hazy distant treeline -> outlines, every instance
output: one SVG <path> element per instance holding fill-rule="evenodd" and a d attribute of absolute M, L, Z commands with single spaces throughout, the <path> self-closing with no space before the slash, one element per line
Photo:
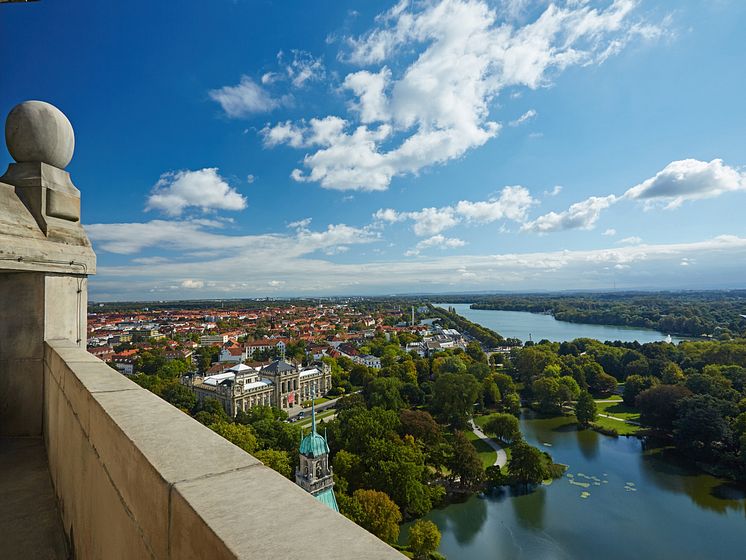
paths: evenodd
<path fill-rule="evenodd" d="M 638 327 L 653 329 L 666 333 L 689 336 L 711 335 L 724 338 L 737 335 L 743 335 L 746 331 L 746 320 L 740 314 L 746 314 L 746 291 L 713 292 L 616 293 L 612 294 L 536 295 L 498 295 L 463 298 L 473 303 L 471 308 L 551 313 L 556 319 L 570 322 Z"/>

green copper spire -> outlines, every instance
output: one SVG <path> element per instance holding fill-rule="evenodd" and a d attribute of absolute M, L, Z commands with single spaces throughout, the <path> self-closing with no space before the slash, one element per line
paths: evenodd
<path fill-rule="evenodd" d="M 311 390 L 312 406 L 312 432 L 302 438 L 300 446 L 300 463 L 296 471 L 296 484 L 310 493 L 320 502 L 335 511 L 340 512 L 333 490 L 334 483 L 332 469 L 329 463 L 329 454 L 330 450 L 326 438 L 326 428 L 323 436 L 318 433 L 316 423 L 315 404 L 316 388 L 314 383 Z"/>
<path fill-rule="evenodd" d="M 329 448 L 325 438 L 317 432 L 315 409 L 315 386 L 312 390 L 312 432 L 301 441 L 300 449 L 300 453 L 309 457 L 318 457 L 329 452 Z"/>
<path fill-rule="evenodd" d="M 311 393 L 312 401 L 312 433 L 315 434 L 316 432 L 316 426 L 315 405 L 315 383 L 312 387 Z"/>

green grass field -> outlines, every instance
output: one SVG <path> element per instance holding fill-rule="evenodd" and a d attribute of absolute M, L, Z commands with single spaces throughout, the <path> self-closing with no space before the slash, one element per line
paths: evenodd
<path fill-rule="evenodd" d="M 486 415 L 475 416 L 474 419 L 476 425 L 482 430 L 493 414 L 484 414 Z M 498 441 L 495 441 L 506 451 L 507 459 L 510 460 L 511 454 L 511 446 Z M 484 466 L 489 466 L 493 465 L 496 458 L 496 452 L 490 448 L 491 456 L 490 463 Z M 507 473 L 507 468 L 506 466 L 502 468 L 503 473 Z M 476 435 L 471 432 L 471 434 L 476 440 Z M 483 442 L 481 443 L 489 448 L 489 446 Z M 478 451 L 481 449 L 477 446 Z"/>
<path fill-rule="evenodd" d="M 624 404 L 620 396 L 616 395 L 609 398 L 600 400 L 612 400 L 615 402 L 596 402 L 597 410 L 598 414 L 604 414 L 635 422 L 639 422 L 640 417 L 639 410 Z M 609 418 L 604 418 L 599 416 L 594 424 L 600 427 L 608 430 L 613 429 L 620 435 L 634 435 L 643 428 L 617 420 Z"/>
<path fill-rule="evenodd" d="M 626 406 L 621 400 L 617 402 L 596 402 L 598 413 L 605 414 L 632 421 L 639 422 L 640 415 L 638 410 L 632 407 Z"/>
<path fill-rule="evenodd" d="M 490 414 L 483 414 L 485 415 L 474 416 L 474 421 L 477 426 L 481 429 L 483 429 L 485 424 L 489 420 L 492 415 Z"/>
<path fill-rule="evenodd" d="M 473 443 L 485 468 L 493 465 L 497 457 L 496 452 L 484 441 L 471 431 L 466 431 L 465 434 L 469 440 Z"/>
<path fill-rule="evenodd" d="M 314 401 L 316 405 L 318 405 L 327 402 L 332 399 L 325 397 L 320 397 L 314 400 Z M 312 400 L 302 401 L 301 406 L 305 408 L 310 408 L 312 403 Z"/>
<path fill-rule="evenodd" d="M 605 429 L 615 429 L 619 435 L 634 435 L 643 428 L 639 426 L 629 424 L 621 421 L 608 418 L 598 417 L 594 424 Z"/>

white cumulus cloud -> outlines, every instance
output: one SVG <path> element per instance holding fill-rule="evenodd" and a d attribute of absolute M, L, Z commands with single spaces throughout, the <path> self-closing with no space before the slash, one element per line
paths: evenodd
<path fill-rule="evenodd" d="M 717 197 L 728 192 L 740 190 L 746 190 L 746 173 L 724 164 L 723 159 L 714 159 L 709 162 L 701 161 L 694 159 L 685 159 L 672 162 L 654 176 L 631 188 L 625 194 L 625 198 L 643 201 L 649 207 L 658 203 L 662 203 L 668 208 L 674 208 L 686 201 Z"/>
<path fill-rule="evenodd" d="M 572 229 L 593 229 L 602 211 L 610 206 L 619 199 L 613 195 L 602 197 L 592 196 L 585 200 L 571 205 L 567 210 L 560 212 L 550 212 L 524 224 L 522 230 L 543 233 Z"/>
<path fill-rule="evenodd" d="M 485 0 L 444 0 L 413 3 L 404 1 L 378 16 L 373 28 L 359 36 L 346 38 L 347 51 L 341 54 L 342 61 L 366 67 L 346 75 L 342 87 L 355 95 L 348 104 L 351 114 L 348 119 L 332 115 L 318 120 L 335 117 L 341 126 L 323 142 L 314 142 L 313 122 L 281 123 L 265 128 L 264 135 L 267 146 L 286 144 L 298 148 L 315 148 L 303 158 L 303 168 L 294 169 L 290 177 L 300 182 L 315 182 L 328 189 L 386 190 L 394 176 L 418 173 L 424 168 L 454 160 L 495 137 L 502 126 L 490 116 L 492 100 L 505 88 L 538 88 L 548 84 L 552 75 L 572 65 L 596 64 L 620 49 L 633 37 L 652 37 L 652 27 L 632 22 L 630 15 L 638 2 L 631 0 L 614 0 L 603 9 L 574 0 L 549 5 L 536 19 L 525 24 L 503 21 Z M 399 53 L 417 53 L 410 62 L 401 65 Z M 536 114 L 530 111 L 517 120 L 524 122 Z"/>
<path fill-rule="evenodd" d="M 392 223 L 402 221 L 407 218 L 406 213 L 400 213 L 393 209 L 389 208 L 385 209 L 380 209 L 374 213 L 373 217 L 377 220 L 385 222 Z"/>
<path fill-rule="evenodd" d="M 593 229 L 602 212 L 614 204 L 624 200 L 636 200 L 642 202 L 646 209 L 661 205 L 668 209 L 676 208 L 684 202 L 716 197 L 729 192 L 746 190 L 746 173 L 736 168 L 728 166 L 720 158 L 708 162 L 691 159 L 673 161 L 654 176 L 629 189 L 622 195 L 593 196 L 572 205 L 567 210 L 560 212 L 550 212 L 523 224 L 522 230 L 543 233 L 573 229 Z M 639 237 L 633 236 L 621 240 L 620 243 L 640 243 Z M 613 236 L 617 233 L 615 229 L 609 228 L 602 235 Z"/>
<path fill-rule="evenodd" d="M 417 236 L 430 236 L 438 234 L 463 222 L 485 224 L 504 219 L 520 222 L 525 220 L 529 208 L 536 202 L 525 187 L 519 186 L 506 186 L 501 191 L 499 196 L 491 198 L 485 201 L 472 201 L 462 200 L 452 206 L 447 206 L 439 208 L 431 207 L 416 211 L 400 212 L 392 208 L 380 209 L 373 214 L 374 219 L 380 222 L 392 223 L 406 221 L 413 221 L 412 229 Z"/>
<path fill-rule="evenodd" d="M 304 219 L 292 222 L 288 224 L 288 228 L 294 229 L 303 230 L 307 229 L 310 225 L 312 221 L 312 217 L 309 217 Z"/>
<path fill-rule="evenodd" d="M 205 285 L 204 281 L 200 280 L 186 279 L 181 282 L 180 287 L 187 289 L 202 289 Z"/>
<path fill-rule="evenodd" d="M 192 171 L 186 170 L 164 173 L 152 189 L 147 201 L 146 210 L 158 210 L 170 216 L 177 216 L 182 214 L 184 210 L 191 207 L 198 208 L 203 211 L 212 210 L 242 210 L 247 206 L 246 198 L 228 184 L 218 173 L 218 168 L 205 168 L 200 170 Z"/>
<path fill-rule="evenodd" d="M 388 99 L 385 90 L 390 79 L 391 71 L 386 66 L 376 73 L 365 70 L 348 74 L 342 86 L 353 91 L 358 100 L 350 102 L 350 108 L 359 113 L 361 122 L 366 123 L 389 120 Z"/>
<path fill-rule="evenodd" d="M 244 75 L 236 86 L 225 86 L 208 92 L 209 97 L 220 104 L 226 115 L 232 118 L 246 117 L 253 114 L 269 112 L 286 102 L 285 98 L 276 99 L 271 96 L 268 91 L 248 76 Z"/>
<path fill-rule="evenodd" d="M 455 212 L 469 221 L 484 223 L 493 222 L 502 219 L 507 219 L 515 221 L 523 221 L 530 206 L 536 202 L 525 187 L 519 186 L 505 186 L 498 197 L 483 201 L 474 202 L 462 200 L 458 202 L 455 208 Z"/>
<path fill-rule="evenodd" d="M 420 211 L 410 212 L 407 213 L 407 218 L 414 221 L 413 229 L 416 235 L 420 236 L 433 235 L 439 233 L 456 225 L 458 220 L 454 213 L 453 209 L 448 207 L 444 208 L 432 208 L 424 208 Z"/>
<path fill-rule="evenodd" d="M 277 54 L 278 63 L 284 66 L 285 72 L 293 87 L 297 88 L 301 88 L 305 86 L 310 82 L 322 80 L 326 74 L 326 69 L 321 59 L 315 57 L 310 53 L 300 50 L 291 51 L 292 57 L 287 63 L 285 54 L 281 51 Z"/>
<path fill-rule="evenodd" d="M 466 242 L 458 238 L 449 238 L 439 234 L 420 241 L 414 248 L 405 252 L 405 256 L 411 256 L 418 255 L 423 250 L 428 248 L 437 247 L 442 249 L 451 248 L 456 248 L 464 246 Z"/>

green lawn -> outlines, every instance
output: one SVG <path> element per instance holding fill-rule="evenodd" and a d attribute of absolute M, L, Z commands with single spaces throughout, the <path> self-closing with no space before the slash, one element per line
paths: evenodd
<path fill-rule="evenodd" d="M 485 425 L 492 415 L 493 414 L 483 414 L 485 415 L 474 416 L 474 419 L 473 417 L 475 423 L 480 429 L 484 429 L 484 425 Z"/>
<path fill-rule="evenodd" d="M 639 422 L 640 416 L 639 411 L 635 408 L 625 405 L 622 400 L 617 394 L 607 399 L 600 400 L 612 400 L 615 402 L 596 402 L 597 410 L 599 414 L 604 414 L 635 422 Z M 615 429 L 619 435 L 634 435 L 642 428 L 617 420 L 609 418 L 604 418 L 599 416 L 594 424 L 605 429 Z"/>
<path fill-rule="evenodd" d="M 474 418 L 475 424 L 483 430 L 485 424 L 489 421 L 490 418 L 494 413 L 475 416 Z M 508 461 L 510 460 L 511 454 L 511 446 L 498 441 L 495 442 L 502 447 L 506 453 Z M 489 466 L 493 465 L 496 458 L 496 452 L 492 451 L 490 447 L 491 455 L 491 462 L 484 466 Z M 507 467 L 503 467 L 502 471 L 507 474 Z M 476 439 L 476 437 L 471 431 L 471 435 Z M 480 447 L 477 447 L 479 452 Z M 475 442 L 475 446 L 477 445 Z"/>
<path fill-rule="evenodd" d="M 625 405 L 621 400 L 617 402 L 597 402 L 597 409 L 599 414 L 605 414 L 636 422 L 639 422 L 640 413 L 638 409 Z"/>
<path fill-rule="evenodd" d="M 314 400 L 314 401 L 316 405 L 318 405 L 327 402 L 332 399 L 325 397 L 320 397 Z M 301 406 L 305 408 L 310 408 L 312 403 L 312 400 L 302 401 Z"/>
<path fill-rule="evenodd" d="M 492 466 L 495 462 L 497 457 L 497 453 L 483 440 L 477 436 L 473 431 L 465 431 L 465 434 L 469 440 L 473 443 L 485 468 Z"/>
<path fill-rule="evenodd" d="M 619 435 L 635 435 L 638 431 L 642 429 L 641 427 L 626 423 L 621 421 L 608 418 L 598 417 L 594 424 L 605 429 L 615 429 Z"/>

